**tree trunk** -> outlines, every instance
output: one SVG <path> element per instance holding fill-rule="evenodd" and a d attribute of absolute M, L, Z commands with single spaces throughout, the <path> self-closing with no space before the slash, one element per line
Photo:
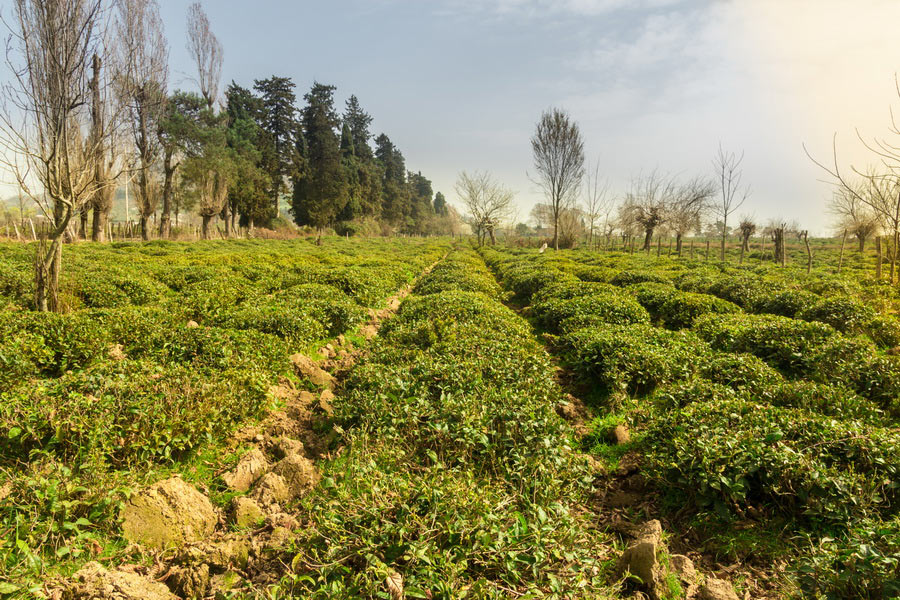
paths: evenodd
<path fill-rule="evenodd" d="M 108 214 L 104 209 L 99 206 L 95 205 L 93 209 L 92 231 L 91 240 L 97 242 L 104 242 L 108 218 Z"/>
<path fill-rule="evenodd" d="M 682 233 L 676 233 L 675 243 L 676 247 L 676 255 L 679 257 L 682 257 L 683 237 Z"/>
<path fill-rule="evenodd" d="M 647 252 L 649 254 L 652 244 L 652 239 L 654 231 L 654 228 L 645 228 L 645 237 L 643 246 L 642 250 Z"/>
<path fill-rule="evenodd" d="M 710 240 L 706 240 L 706 248 L 705 259 L 708 263 L 709 260 L 710 250 Z"/>
<path fill-rule="evenodd" d="M 807 274 L 811 273 L 812 263 L 812 254 L 809 242 L 808 241 L 808 232 L 806 232 L 803 237 L 807 254 L 808 261 L 807 264 Z"/>
<path fill-rule="evenodd" d="M 858 239 L 858 251 L 861 255 L 865 250 L 866 236 L 858 233 L 856 235 Z"/>
<path fill-rule="evenodd" d="M 662 238 L 660 235 L 657 240 L 657 250 L 656 255 L 658 259 L 661 256 Z"/>
<path fill-rule="evenodd" d="M 170 220 L 170 214 L 172 207 L 173 183 L 176 166 L 173 162 L 173 150 L 167 149 L 164 154 L 164 162 L 163 164 L 164 178 L 162 200 L 162 208 L 159 226 L 159 238 L 164 239 L 169 238 L 171 233 Z"/>
<path fill-rule="evenodd" d="M 149 221 L 148 216 L 144 214 L 142 209 L 140 217 L 140 224 L 141 238 L 144 242 L 149 240 Z"/>
<path fill-rule="evenodd" d="M 78 237 L 81 239 L 87 239 L 88 216 L 89 212 L 89 206 L 85 205 L 79 212 L 80 221 L 79 228 Z"/>
<path fill-rule="evenodd" d="M 224 234 L 224 238 L 229 238 L 231 234 L 230 203 L 226 200 L 223 207 Z"/>
<path fill-rule="evenodd" d="M 847 237 L 847 231 L 846 228 L 843 232 L 840 250 L 839 259 L 839 263 L 837 271 L 839 273 L 841 272 L 845 245 Z"/>
<path fill-rule="evenodd" d="M 876 236 L 875 240 L 876 250 L 876 280 L 881 280 L 882 276 L 882 249 L 881 236 Z"/>
<path fill-rule="evenodd" d="M 556 215 L 554 213 L 554 231 L 553 242 L 554 250 L 558 251 L 559 247 L 558 246 L 558 210 Z"/>
<path fill-rule="evenodd" d="M 210 239 L 209 236 L 209 225 L 211 221 L 212 217 L 211 215 L 201 215 L 202 222 L 201 229 L 201 235 L 202 239 L 206 240 Z"/>

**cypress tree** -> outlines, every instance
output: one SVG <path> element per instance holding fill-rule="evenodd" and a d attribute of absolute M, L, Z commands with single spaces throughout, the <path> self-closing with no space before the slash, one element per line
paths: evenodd
<path fill-rule="evenodd" d="M 304 173 L 295 180 L 292 201 L 292 211 L 297 225 L 308 225 L 316 228 L 320 240 L 322 230 L 333 223 L 348 202 L 348 188 L 344 166 L 341 160 L 340 139 L 335 131 L 339 122 L 333 106 L 334 86 L 323 85 L 316 82 L 304 97 L 307 103 L 302 112 L 302 119 L 306 156 Z"/>
<path fill-rule="evenodd" d="M 293 154 L 295 150 L 295 133 L 297 129 L 294 84 L 290 78 L 273 76 L 267 79 L 255 80 L 254 89 L 261 94 L 263 115 L 261 125 L 270 138 L 271 150 L 266 157 L 266 169 L 271 179 L 271 189 L 272 201 L 277 215 L 280 194 L 286 189 L 287 179 L 292 173 L 292 167 L 295 162 Z"/>

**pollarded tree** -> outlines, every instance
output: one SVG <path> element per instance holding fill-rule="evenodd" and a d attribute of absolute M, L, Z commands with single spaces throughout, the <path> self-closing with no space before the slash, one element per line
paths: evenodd
<path fill-rule="evenodd" d="M 696 177 L 686 182 L 671 186 L 671 197 L 668 201 L 668 217 L 667 224 L 676 237 L 676 252 L 679 257 L 682 253 L 683 237 L 691 231 L 700 230 L 703 218 L 710 208 L 710 200 L 715 194 L 715 185 L 710 181 L 701 177 Z"/>
<path fill-rule="evenodd" d="M 0 158 L 14 175 L 21 190 L 39 205 L 47 218 L 49 230 L 36 251 L 35 304 L 39 311 L 58 310 L 58 286 L 62 260 L 62 238 L 72 219 L 108 185 L 108 177 L 97 178 L 97 169 L 109 163 L 108 151 L 116 133 L 115 126 L 102 129 L 91 128 L 92 80 L 103 86 L 107 85 L 105 78 L 92 78 L 90 74 L 94 56 L 103 57 L 104 12 L 101 0 L 14 0 L 10 43 L 7 54 L 13 77 L 2 87 L 6 110 L 0 116 L 0 142 L 4 146 Z"/>
<path fill-rule="evenodd" d="M 339 122 L 333 106 L 334 86 L 320 84 L 316 82 L 304 97 L 307 103 L 301 113 L 306 149 L 306 170 L 294 183 L 292 209 L 295 221 L 299 225 L 309 225 L 317 230 L 317 242 L 321 242 L 322 229 L 332 224 L 348 202 L 348 188 L 345 172 L 341 161 L 340 140 L 336 132 Z"/>
<path fill-rule="evenodd" d="M 554 232 L 553 245 L 558 251 L 558 231 L 560 214 L 564 209 L 574 207 L 584 173 L 584 144 L 579 127 L 565 111 L 554 108 L 542 114 L 531 140 L 536 176 L 535 181 L 543 188 L 552 211 Z"/>
<path fill-rule="evenodd" d="M 159 128 L 164 115 L 167 96 L 168 64 L 168 49 L 159 12 L 159 7 L 155 0 L 116 0 L 116 35 L 119 43 L 117 57 L 116 89 L 123 105 L 127 108 L 137 160 L 136 171 L 136 186 L 142 239 L 149 239 L 148 219 L 156 212 L 158 201 L 157 187 L 152 171 L 160 153 Z"/>
<path fill-rule="evenodd" d="M 829 207 L 830 211 L 836 218 L 836 225 L 837 229 L 855 236 L 858 242 L 858 249 L 860 253 L 864 252 L 867 239 L 877 233 L 879 226 L 878 217 L 869 205 L 860 199 L 863 195 L 868 193 L 864 182 L 860 182 L 861 186 L 853 194 L 842 188 L 835 189 Z"/>
<path fill-rule="evenodd" d="M 740 263 L 742 263 L 744 258 L 745 253 L 749 252 L 749 241 L 752 236 L 756 232 L 757 226 L 753 221 L 751 217 L 746 216 L 741 218 L 738 228 L 740 232 L 742 244 L 741 246 Z"/>
<path fill-rule="evenodd" d="M 471 175 L 464 171 L 459 174 L 455 187 L 457 195 L 467 210 L 466 220 L 472 228 L 478 239 L 479 245 L 483 245 L 485 236 L 490 236 L 491 243 L 495 242 L 494 232 L 510 214 L 514 195 L 512 191 L 495 181 L 488 172 L 476 172 Z"/>
<path fill-rule="evenodd" d="M 670 217 L 670 202 L 673 195 L 675 186 L 673 181 L 663 177 L 654 171 L 646 175 L 639 176 L 632 181 L 631 187 L 619 209 L 619 220 L 624 223 L 635 224 L 640 226 L 644 233 L 644 239 L 642 250 L 649 252 L 656 229 L 666 223 Z"/>

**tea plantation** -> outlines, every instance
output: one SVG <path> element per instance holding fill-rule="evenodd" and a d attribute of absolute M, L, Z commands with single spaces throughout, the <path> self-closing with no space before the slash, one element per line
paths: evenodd
<path fill-rule="evenodd" d="M 816 271 L 601 252 L 469 247 L 464 241 L 403 239 L 358 241 L 326 238 L 322 246 L 299 240 L 67 246 L 59 315 L 32 311 L 31 248 L 20 244 L 0 248 L 0 597 L 94 598 L 113 588 L 118 598 L 626 598 L 897 598 L 900 594 L 900 325 L 896 290 L 851 266 L 839 275 L 827 264 Z M 128 512 L 182 485 L 211 516 L 204 534 L 158 545 L 134 536 Z"/>

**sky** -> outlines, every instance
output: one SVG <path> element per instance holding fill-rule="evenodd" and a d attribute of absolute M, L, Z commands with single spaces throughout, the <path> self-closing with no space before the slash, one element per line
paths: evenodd
<path fill-rule="evenodd" d="M 869 159 L 856 136 L 887 136 L 891 105 L 900 110 L 894 78 L 897 65 L 895 24 L 900 21 L 900 2 L 893 0 L 347 0 L 325 2 L 305 0 L 204 0 L 213 30 L 224 46 L 223 86 L 232 80 L 246 86 L 271 75 L 292 77 L 301 97 L 314 81 L 336 85 L 339 108 L 352 93 L 374 118 L 373 133 L 386 132 L 405 155 L 408 169 L 423 172 L 453 203 L 454 183 L 460 171 L 486 170 L 515 191 L 520 221 L 526 221 L 531 207 L 543 197 L 528 175 L 533 169 L 529 138 L 542 111 L 554 106 L 567 110 L 582 128 L 588 162 L 597 163 L 613 194 L 623 195 L 633 177 L 651 171 L 686 177 L 713 174 L 712 160 L 719 146 L 743 155 L 744 179 L 753 190 L 741 212 L 762 221 L 775 217 L 795 220 L 815 234 L 828 233 L 831 219 L 825 207 L 831 189 L 819 180 L 825 175 L 805 156 L 803 144 L 819 159 L 830 160 L 834 134 L 842 162 L 864 166 Z M 193 68 L 185 48 L 185 23 L 188 0 L 159 0 L 170 47 L 170 80 L 173 88 L 194 89 Z M 0 0 L 6 15 L 10 0 Z"/>

